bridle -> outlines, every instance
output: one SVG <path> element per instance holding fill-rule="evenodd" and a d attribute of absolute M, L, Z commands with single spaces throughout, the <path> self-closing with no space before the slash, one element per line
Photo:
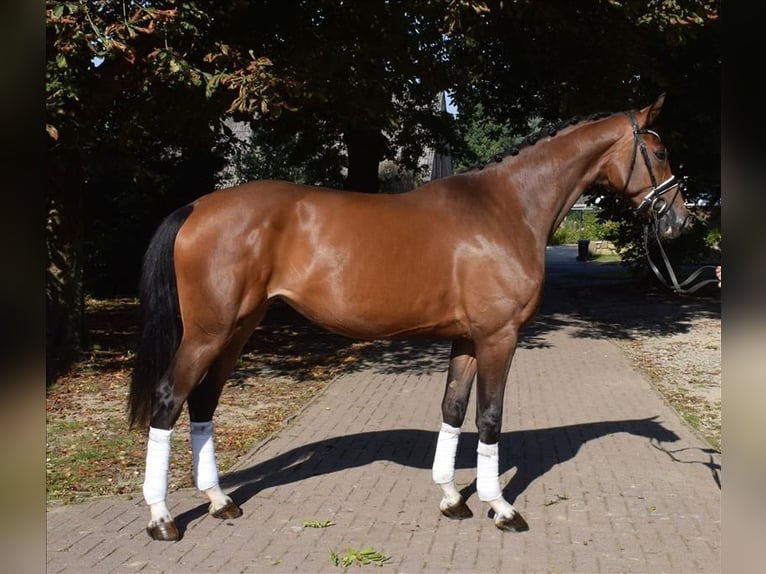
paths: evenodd
<path fill-rule="evenodd" d="M 666 287 L 679 294 L 690 294 L 710 283 L 717 283 L 717 279 L 706 279 L 692 285 L 699 275 L 708 268 L 714 270 L 715 266 L 707 265 L 699 268 L 683 281 L 679 282 L 667 256 L 661 241 L 659 230 L 659 220 L 669 209 L 682 187 L 682 182 L 673 174 L 659 185 L 652 170 L 648 151 L 645 143 L 640 136 L 644 134 L 651 134 L 661 141 L 660 135 L 650 129 L 640 129 L 634 116 L 633 112 L 627 112 L 632 125 L 634 140 L 630 170 L 623 189 L 623 194 L 626 190 L 635 167 L 639 149 L 651 180 L 652 188 L 643 198 L 640 204 L 634 210 L 636 214 L 643 215 L 648 209 L 650 213 L 654 235 L 668 273 L 669 282 L 662 274 L 650 256 L 649 241 L 650 224 L 644 224 L 644 247 L 648 263 L 658 280 Z M 669 201 L 662 197 L 675 189 L 674 197 Z"/>
<path fill-rule="evenodd" d="M 681 183 L 676 176 L 672 175 L 662 183 L 658 184 L 652 169 L 646 144 L 640 136 L 644 134 L 651 134 L 661 141 L 658 133 L 648 129 L 640 129 L 633 112 L 627 113 L 632 125 L 634 140 L 630 170 L 623 189 L 624 194 L 626 191 L 635 167 L 638 151 L 640 151 L 651 180 L 652 188 L 650 192 L 645 195 L 638 207 L 634 208 L 636 213 L 642 214 L 649 209 L 655 221 L 665 214 L 680 190 Z M 668 202 L 663 196 L 675 189 L 674 199 Z"/>

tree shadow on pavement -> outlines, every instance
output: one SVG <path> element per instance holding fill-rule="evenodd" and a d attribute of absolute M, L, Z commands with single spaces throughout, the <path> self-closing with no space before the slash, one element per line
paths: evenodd
<path fill-rule="evenodd" d="M 573 336 L 581 338 L 631 340 L 640 337 L 659 337 L 687 333 L 693 328 L 693 321 L 702 317 L 720 319 L 721 308 L 720 289 L 707 288 L 694 295 L 682 295 L 674 293 L 648 277 L 619 280 L 599 279 L 598 275 L 579 277 L 567 277 L 554 274 L 547 277 L 541 307 L 537 315 L 523 332 L 519 347 L 535 346 L 536 341 L 543 340 L 547 333 L 566 326 L 574 327 Z"/>

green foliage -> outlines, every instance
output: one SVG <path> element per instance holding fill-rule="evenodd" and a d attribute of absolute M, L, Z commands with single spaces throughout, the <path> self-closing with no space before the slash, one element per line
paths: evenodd
<path fill-rule="evenodd" d="M 621 199 L 611 193 L 600 197 L 598 208 L 591 211 L 571 211 L 551 238 L 550 245 L 577 243 L 579 239 L 598 240 L 607 240 L 613 243 L 620 256 L 623 263 L 631 267 L 638 268 L 646 266 L 646 222 L 638 217 Z M 721 241 L 720 218 L 692 211 L 691 225 L 681 236 L 671 241 L 663 241 L 662 246 L 673 265 L 709 264 L 721 260 Z M 651 257 L 660 257 L 655 236 L 649 228 L 648 244 Z M 595 199 L 591 195 L 590 202 Z"/>
<path fill-rule="evenodd" d="M 549 243 L 551 245 L 571 244 L 575 243 L 579 240 L 610 240 L 615 236 L 616 230 L 619 224 L 611 221 L 603 221 L 599 220 L 596 210 L 579 210 L 570 212 L 558 228 L 554 232 Z"/>
<path fill-rule="evenodd" d="M 46 421 L 46 494 L 48 498 L 68 502 L 79 502 L 91 495 L 130 492 L 131 470 L 125 462 L 127 452 L 131 452 L 136 447 L 137 439 L 134 433 L 127 433 L 123 430 L 119 434 L 108 432 L 112 428 L 124 429 L 124 420 L 119 414 L 107 416 L 95 409 L 91 416 L 76 423 L 70 420 L 63 421 L 58 417 Z"/>
<path fill-rule="evenodd" d="M 392 558 L 389 556 L 385 556 L 369 546 L 359 550 L 348 548 L 346 553 L 338 554 L 334 551 L 330 549 L 330 557 L 333 564 L 337 567 L 347 567 L 351 565 L 355 565 L 359 566 L 366 565 L 382 566 Z"/>
<path fill-rule="evenodd" d="M 478 104 L 473 108 L 460 110 L 457 120 L 457 125 L 461 138 L 460 145 L 456 146 L 453 152 L 456 172 L 469 169 L 479 164 L 483 164 L 495 155 L 507 151 L 522 138 L 514 136 L 508 125 L 493 118 L 485 113 L 482 105 Z"/>
<path fill-rule="evenodd" d="M 379 171 L 379 177 L 381 182 L 380 193 L 399 193 L 409 191 L 424 183 L 424 179 L 420 171 L 408 170 L 392 161 L 386 161 L 381 164 Z"/>
<path fill-rule="evenodd" d="M 693 217 L 690 227 L 679 237 L 670 241 L 663 242 L 663 247 L 670 261 L 676 264 L 711 264 L 719 262 L 721 258 L 720 229 L 711 228 L 708 218 Z M 653 241 L 649 243 L 651 249 L 656 241 L 656 237 L 652 236 Z"/>
<path fill-rule="evenodd" d="M 60 140 L 62 123 L 69 122 L 80 129 L 86 129 L 115 107 L 114 96 L 126 90 L 138 97 L 125 109 L 129 113 L 150 102 L 157 88 L 197 88 L 203 98 L 213 99 L 219 92 L 235 92 L 225 100 L 229 110 L 251 113 L 256 110 L 261 112 L 289 107 L 288 99 L 295 90 L 295 82 L 289 73 L 274 74 L 270 59 L 257 55 L 243 46 L 231 46 L 221 41 L 224 31 L 218 27 L 242 15 L 242 3 L 219 3 L 203 0 L 179 2 L 172 1 L 120 3 L 106 1 L 84 2 L 46 0 L 46 39 L 47 45 L 46 78 L 46 130 L 54 141 Z"/>
<path fill-rule="evenodd" d="M 463 14 L 460 40 L 448 43 L 450 61 L 455 65 L 455 95 L 457 101 L 469 108 L 481 103 L 487 112 L 504 117 L 517 126 L 522 126 L 530 114 L 548 119 L 565 118 L 576 114 L 611 108 L 615 101 L 625 102 L 637 97 L 656 96 L 656 83 L 668 86 L 679 83 L 678 77 L 688 81 L 697 71 L 679 69 L 675 76 L 668 75 L 678 63 L 675 58 L 689 47 L 700 41 L 705 32 L 717 26 L 719 3 L 700 0 L 688 3 L 639 1 L 578 3 L 566 2 L 524 3 L 495 0 L 487 2 L 488 12 Z M 678 53 L 667 53 L 670 46 Z M 535 50 L 528 49 L 533 41 Z M 610 89 L 602 89 L 606 82 Z"/>
<path fill-rule="evenodd" d="M 257 124 L 248 141 L 243 145 L 238 146 L 232 159 L 235 179 L 239 182 L 243 182 L 260 179 L 276 179 L 312 185 L 318 184 L 334 187 L 342 187 L 344 178 L 342 172 L 344 161 L 339 146 L 326 145 L 327 131 L 322 123 L 308 125 L 296 124 L 294 115 L 290 115 L 278 120 L 264 120 Z"/>

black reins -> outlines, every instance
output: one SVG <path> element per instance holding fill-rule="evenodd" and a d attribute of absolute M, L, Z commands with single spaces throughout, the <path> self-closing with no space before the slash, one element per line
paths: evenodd
<path fill-rule="evenodd" d="M 650 177 L 652 185 L 651 191 L 645 195 L 635 212 L 640 215 L 649 210 L 651 214 L 651 224 L 647 223 L 644 227 L 644 248 L 649 266 L 661 284 L 679 294 L 690 294 L 711 283 L 717 283 L 717 279 L 706 279 L 692 285 L 702 272 L 708 269 L 716 269 L 710 265 L 701 267 L 684 280 L 679 282 L 663 247 L 659 232 L 659 218 L 667 212 L 681 188 L 681 183 L 674 174 L 658 185 L 654 174 L 652 170 L 647 148 L 643 140 L 640 136 L 647 133 L 651 134 L 661 141 L 660 136 L 654 131 L 647 129 L 640 129 L 632 112 L 627 112 L 633 128 L 634 142 L 630 170 L 623 189 L 623 193 L 625 192 L 635 167 L 638 150 L 640 150 Z M 650 225 L 654 228 L 654 235 L 670 280 L 666 279 L 652 259 L 649 247 Z M 667 202 L 663 196 L 675 189 L 673 200 Z"/>
<path fill-rule="evenodd" d="M 669 281 L 663 276 L 659 269 L 650 256 L 649 243 L 649 224 L 644 226 L 644 247 L 648 263 L 650 267 L 661 284 L 678 294 L 690 294 L 695 292 L 704 286 L 713 283 L 718 283 L 717 278 L 713 279 L 704 279 L 693 285 L 692 284 L 702 273 L 708 269 L 716 270 L 714 265 L 706 265 L 701 267 L 696 270 L 685 279 L 679 282 L 666 254 L 658 232 L 658 226 L 655 221 L 654 229 L 655 237 L 665 267 L 668 273 Z"/>

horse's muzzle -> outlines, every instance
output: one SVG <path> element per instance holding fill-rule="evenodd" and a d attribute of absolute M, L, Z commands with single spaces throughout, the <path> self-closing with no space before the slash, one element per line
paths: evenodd
<path fill-rule="evenodd" d="M 690 227 L 691 223 L 691 218 L 688 212 L 678 213 L 674 210 L 670 209 L 661 217 L 657 221 L 658 229 L 661 236 L 666 239 L 674 239 L 681 235 L 684 231 Z"/>

